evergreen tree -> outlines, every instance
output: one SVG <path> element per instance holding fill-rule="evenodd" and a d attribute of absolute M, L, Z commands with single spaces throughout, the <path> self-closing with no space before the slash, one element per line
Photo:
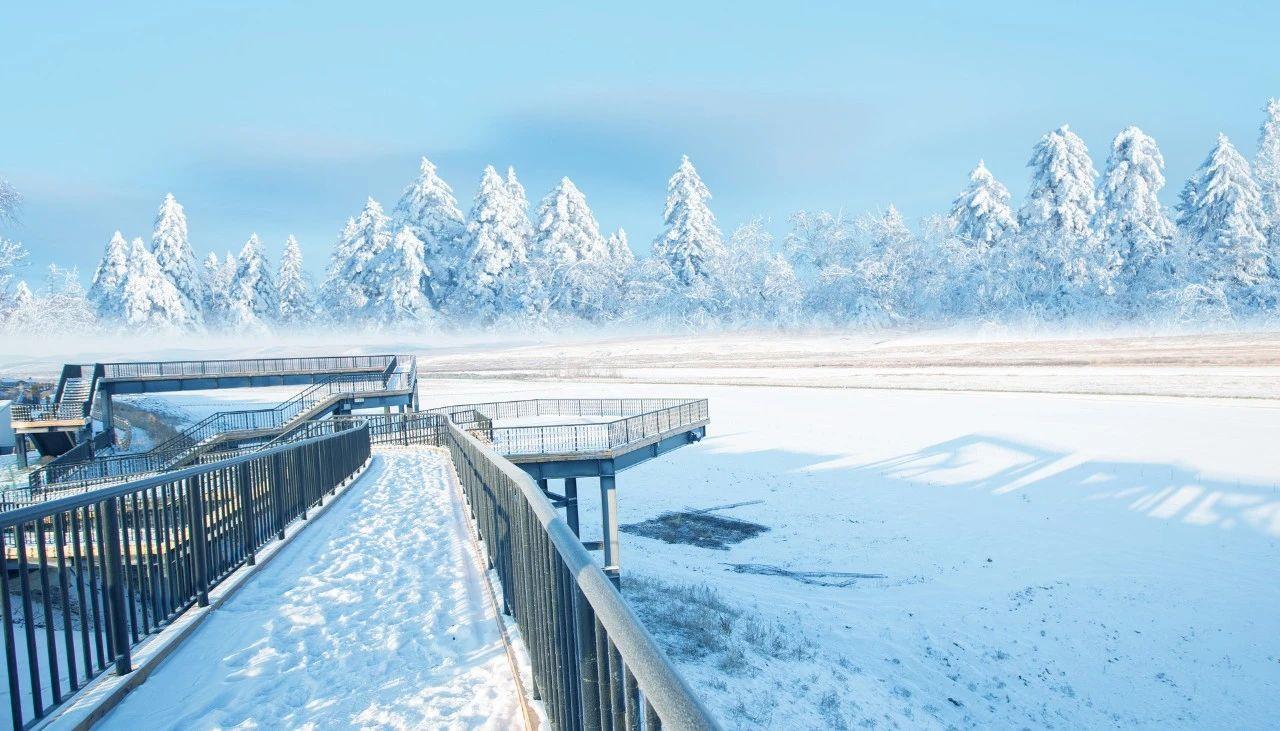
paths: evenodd
<path fill-rule="evenodd" d="M 105 322 L 118 323 L 123 319 L 123 286 L 129 270 L 128 245 L 120 231 L 116 231 L 108 243 L 103 256 L 95 271 L 88 295 L 88 299 L 100 319 Z"/>
<path fill-rule="evenodd" d="M 982 251 L 986 251 L 997 241 L 1007 235 L 1018 231 L 1018 225 L 1009 203 L 1011 197 L 1006 187 L 996 180 L 981 160 L 970 173 L 968 186 L 955 200 L 952 207 L 951 218 L 956 235 Z"/>
<path fill-rule="evenodd" d="M 392 228 L 395 232 L 407 226 L 415 237 L 423 243 L 423 263 L 432 274 L 424 291 L 437 308 L 445 301 L 454 287 L 465 251 L 465 223 L 452 190 L 436 173 L 436 167 L 425 157 L 421 160 L 419 177 L 405 189 L 393 213 Z"/>
<path fill-rule="evenodd" d="M 284 251 L 276 278 L 279 306 L 278 320 L 283 326 L 296 329 L 311 324 L 314 317 L 314 306 L 310 276 L 304 269 L 302 251 L 296 238 L 291 235 L 287 238 Z"/>
<path fill-rule="evenodd" d="M 273 324 L 279 313 L 278 292 L 259 237 L 254 233 L 249 238 L 239 254 L 231 284 L 231 312 L 235 329 L 261 331 Z"/>
<path fill-rule="evenodd" d="M 1099 266 L 1090 224 L 1097 206 L 1094 184 L 1097 174 L 1083 141 L 1064 125 L 1058 129 L 1044 135 L 1035 147 L 1028 165 L 1033 171 L 1031 190 L 1020 212 L 1020 224 L 1023 236 L 1019 250 L 1023 255 L 1017 263 L 1026 284 L 1033 316 L 1060 317 L 1080 307 Z"/>
<path fill-rule="evenodd" d="M 185 300 L 141 238 L 134 238 L 129 251 L 129 270 L 124 281 L 123 318 L 125 324 L 136 331 L 145 332 L 174 332 L 184 330 L 193 320 L 185 309 Z"/>
<path fill-rule="evenodd" d="M 533 272 L 542 286 L 545 308 L 596 320 L 604 314 L 605 289 L 610 286 L 608 277 L 613 268 L 608 247 L 600 233 L 598 224 L 580 190 L 566 176 L 540 203 L 533 246 Z"/>
<path fill-rule="evenodd" d="M 619 272 L 624 272 L 635 264 L 635 255 L 629 245 L 628 237 L 624 229 L 620 228 L 615 232 L 610 234 L 606 240 L 606 248 L 609 258 Z"/>
<path fill-rule="evenodd" d="M 1251 173 L 1249 164 L 1236 150 L 1225 135 L 1220 134 L 1216 145 L 1184 189 L 1183 204 L 1180 208 L 1179 224 L 1194 246 L 1187 268 L 1200 271 L 1207 280 L 1220 284 L 1238 315 L 1252 313 L 1265 306 L 1274 298 L 1274 277 L 1270 266 L 1266 235 L 1268 220 L 1263 209 L 1261 192 Z"/>
<path fill-rule="evenodd" d="M 235 321 L 233 310 L 234 302 L 232 284 L 236 269 L 236 262 L 230 252 L 226 252 L 224 258 L 220 259 L 216 254 L 210 253 L 204 261 L 202 269 L 202 281 L 205 287 L 206 297 L 204 304 L 206 326 L 219 329 L 234 327 Z"/>
<path fill-rule="evenodd" d="M 336 245 L 327 280 L 321 294 L 321 302 L 330 317 L 339 321 L 351 320 L 358 317 L 368 304 L 370 295 L 376 288 L 369 265 L 390 242 L 389 221 L 377 201 L 369 197 L 364 208 L 358 217 L 349 221 Z"/>
<path fill-rule="evenodd" d="M 152 239 L 152 250 L 156 263 L 172 283 L 182 299 L 182 310 L 187 320 L 181 325 L 185 328 L 199 327 L 203 325 L 202 303 L 205 295 L 201 289 L 196 258 L 188 239 L 188 232 L 184 209 L 171 194 L 167 194 L 157 214 Z"/>
<path fill-rule="evenodd" d="M 1105 294 L 1116 295 L 1125 316 L 1136 315 L 1152 293 L 1168 286 L 1172 264 L 1169 254 L 1169 245 L 1176 231 L 1156 195 L 1166 185 L 1163 173 L 1164 161 L 1156 142 L 1136 127 L 1131 126 L 1119 133 L 1113 142 L 1100 195 L 1100 205 L 1095 222 L 1100 244 L 1099 258 L 1101 269 L 1100 280 Z"/>
<path fill-rule="evenodd" d="M 421 323 L 434 318 L 434 309 L 426 294 L 431 274 L 424 260 L 424 244 L 416 237 L 411 228 L 404 226 L 393 238 L 391 244 L 384 248 L 371 264 L 371 288 L 363 316 L 367 322 L 388 326 L 406 323 Z"/>
<path fill-rule="evenodd" d="M 461 269 L 453 311 L 464 318 L 484 323 L 490 323 L 525 306 L 524 297 L 527 293 L 525 269 L 528 263 L 527 249 L 530 227 L 523 201 L 522 191 L 501 178 L 491 165 L 484 170 L 467 225 L 468 256 Z"/>
<path fill-rule="evenodd" d="M 663 259 L 680 282 L 687 285 L 707 278 L 717 259 L 725 254 L 722 236 L 716 225 L 715 218 L 708 205 L 711 195 L 687 156 L 684 156 L 677 170 L 668 181 L 664 220 L 664 231 L 656 240 L 653 247 L 654 255 Z"/>
<path fill-rule="evenodd" d="M 1267 117 L 1261 128 L 1258 151 L 1254 167 L 1256 177 L 1260 190 L 1263 210 L 1271 224 L 1272 250 L 1274 256 L 1280 244 L 1280 99 L 1269 99 L 1266 109 Z"/>

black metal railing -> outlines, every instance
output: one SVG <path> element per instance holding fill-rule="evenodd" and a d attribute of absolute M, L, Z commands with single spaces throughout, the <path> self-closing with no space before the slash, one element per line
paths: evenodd
<path fill-rule="evenodd" d="M 149 361 L 104 363 L 104 377 L 108 379 L 254 375 L 280 375 L 318 373 L 346 370 L 369 370 L 386 368 L 396 359 L 396 355 L 368 355 L 364 356 L 341 356 L 286 358 L 230 359 L 179 361 Z"/>
<path fill-rule="evenodd" d="M 488 560 L 502 584 L 503 610 L 515 618 L 530 656 L 536 693 L 543 702 L 552 727 L 575 729 L 660 729 L 714 729 L 718 726 L 556 509 L 525 473 L 470 433 L 465 426 L 448 421 L 440 433 L 442 445 L 448 449 L 481 536 Z"/>
<path fill-rule="evenodd" d="M 362 423 L 368 425 L 371 442 L 376 445 L 441 445 L 441 433 L 445 427 L 446 416 L 425 412 L 412 412 L 401 414 L 382 414 L 334 417 L 325 421 L 337 425 Z"/>
<path fill-rule="evenodd" d="M 259 452 L 76 495 L 0 514 L 0 545 L 10 570 L 0 573 L 0 608 L 12 727 L 19 730 L 39 719 L 109 667 L 121 674 L 132 671 L 131 650 L 143 639 L 165 627 L 190 606 L 207 604 L 209 591 L 240 566 L 254 563 L 256 551 L 273 540 L 283 538 L 286 527 L 359 471 L 370 458 L 369 429 L 363 425 L 273 447 Z"/>
<path fill-rule="evenodd" d="M 709 419 L 709 405 L 706 399 L 533 399 L 517 401 L 459 405 L 439 408 L 432 411 L 449 415 L 456 423 L 464 425 L 475 435 L 492 444 L 498 452 L 510 457 L 552 454 L 577 454 L 615 451 L 655 439 L 672 432 L 705 422 Z M 531 418 L 570 417 L 622 417 L 597 423 L 494 426 L 491 420 L 511 420 Z"/>

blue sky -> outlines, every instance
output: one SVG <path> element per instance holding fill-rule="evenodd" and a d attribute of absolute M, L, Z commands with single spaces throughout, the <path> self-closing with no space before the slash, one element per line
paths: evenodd
<path fill-rule="evenodd" d="M 713 193 L 715 210 L 725 231 L 759 215 L 783 232 L 787 215 L 798 209 L 876 210 L 895 203 L 910 220 L 947 207 L 980 157 L 1019 199 L 1027 184 L 1026 158 L 1039 135 L 1067 121 L 1084 138 L 1101 170 L 1112 135 L 1135 123 L 1159 140 L 1168 164 L 1167 203 L 1223 131 L 1252 157 L 1266 97 L 1280 95 L 1280 61 L 1275 52 L 1276 4 L 1120 3 L 881 3 L 866 9 L 851 3 L 609 3 L 493 3 L 9 3 L 0 17 L 0 170 L 27 198 L 20 226 L 5 233 L 28 244 L 34 269 L 53 261 L 82 268 L 86 280 L 113 230 L 147 237 L 157 205 L 171 190 L 186 207 L 196 254 L 237 248 L 256 230 L 277 256 L 288 233 L 299 236 L 312 269 L 319 271 L 344 220 L 371 194 L 390 209 L 423 154 L 435 161 L 467 210 L 484 164 L 514 165 L 535 202 L 564 174 L 583 188 L 603 228 L 625 227 L 641 252 L 660 229 L 665 180 L 684 153 L 691 156 Z"/>

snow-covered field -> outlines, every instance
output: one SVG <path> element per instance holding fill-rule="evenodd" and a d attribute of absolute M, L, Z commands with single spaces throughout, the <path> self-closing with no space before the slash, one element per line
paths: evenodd
<path fill-rule="evenodd" d="M 618 481 L 623 524 L 652 519 L 667 511 L 751 502 L 716 514 L 765 525 L 769 532 L 720 551 L 623 534 L 623 579 L 639 578 L 631 601 L 645 603 L 656 633 L 693 611 L 714 615 L 732 641 L 681 654 L 683 666 L 732 727 L 1097 727 L 1101 726 L 1267 728 L 1280 722 L 1273 700 L 1280 688 L 1280 583 L 1280 401 L 669 385 L 585 384 L 444 380 L 426 383 L 425 404 L 545 396 L 707 396 L 713 421 L 707 440 L 622 473 Z M 792 571 L 883 574 L 842 587 L 814 585 L 785 576 L 736 573 L 733 565 L 766 565 Z M 588 541 L 600 533 L 590 497 L 584 515 Z M 681 629 L 666 636 L 674 646 L 706 639 Z M 689 584 L 711 587 L 711 601 Z"/>
<path fill-rule="evenodd" d="M 423 406 L 538 397 L 680 396 L 710 398 L 712 423 L 706 440 L 620 474 L 622 523 L 639 523 L 673 511 L 746 503 L 711 513 L 763 525 L 769 530 L 720 551 L 623 533 L 624 590 L 715 710 L 733 727 L 1148 727 L 1276 728 L 1280 718 L 1273 701 L 1280 688 L 1280 528 L 1280 336 L 1265 333 L 1157 338 L 1061 339 L 736 335 L 460 345 L 432 350 L 406 343 L 262 347 L 252 353 L 420 352 Z M 272 405 L 293 393 L 177 394 L 191 418 L 234 405 Z M 592 484 L 581 484 L 587 540 L 599 538 Z M 883 575 L 880 579 L 803 576 L 801 572 Z M 227 349 L 206 355 L 249 355 Z"/>
<path fill-rule="evenodd" d="M 319 728 L 513 728 L 522 723 L 510 665 L 500 639 L 493 612 L 484 595 L 482 574 L 467 542 L 463 515 L 446 478 L 447 456 L 438 450 L 380 453 L 369 470 L 332 509 L 304 531 L 236 595 L 217 611 L 143 684 L 103 721 L 104 729 Z"/>

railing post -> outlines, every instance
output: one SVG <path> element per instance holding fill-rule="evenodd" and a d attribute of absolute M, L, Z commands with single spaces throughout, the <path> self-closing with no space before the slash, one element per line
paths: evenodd
<path fill-rule="evenodd" d="M 287 523 L 286 508 L 284 503 L 285 491 L 283 487 L 282 464 L 284 457 L 283 453 L 277 453 L 271 457 L 271 467 L 272 471 L 270 488 L 272 495 L 272 502 L 275 507 L 276 516 L 277 539 L 282 541 L 285 537 L 285 531 Z"/>
<path fill-rule="evenodd" d="M 600 476 L 602 531 L 602 540 L 604 551 L 604 571 L 616 586 L 620 586 L 620 576 L 619 557 L 620 541 L 619 537 L 617 496 L 615 478 L 613 474 Z"/>
<path fill-rule="evenodd" d="M 253 499 L 249 476 L 249 466 L 247 461 L 240 464 L 237 470 L 237 479 L 241 511 L 243 548 L 247 565 L 252 566 L 256 564 L 253 522 Z"/>
<path fill-rule="evenodd" d="M 117 675 L 125 675 L 131 671 L 131 656 L 125 610 L 125 589 L 123 585 L 123 570 L 120 544 L 121 538 L 120 529 L 119 506 L 115 497 L 99 503 L 98 509 L 103 512 L 105 534 L 103 544 L 105 549 L 104 564 L 104 578 L 109 608 L 108 629 L 111 633 L 113 648 L 115 652 L 114 664 Z"/>
<path fill-rule="evenodd" d="M 203 475 L 187 480 L 188 495 L 191 501 L 192 519 L 193 553 L 195 564 L 195 575 L 198 606 L 204 607 L 209 605 L 208 591 L 207 530 L 203 483 Z"/>

